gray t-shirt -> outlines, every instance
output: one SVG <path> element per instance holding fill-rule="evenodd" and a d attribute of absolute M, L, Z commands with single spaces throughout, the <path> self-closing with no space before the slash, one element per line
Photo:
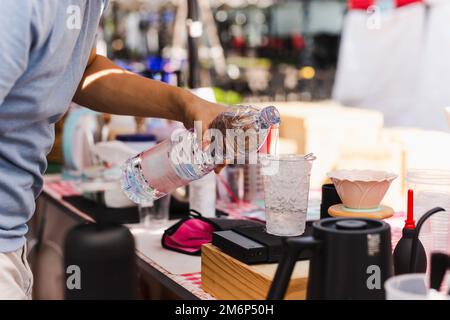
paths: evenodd
<path fill-rule="evenodd" d="M 12 252 L 25 244 L 26 224 L 35 210 L 35 199 L 40 193 L 43 183 L 42 176 L 46 169 L 46 157 L 52 146 L 54 139 L 54 124 L 68 108 L 86 67 L 90 51 L 94 47 L 95 37 L 101 15 L 107 0 L 1 0 L 0 9 L 0 252 Z"/>

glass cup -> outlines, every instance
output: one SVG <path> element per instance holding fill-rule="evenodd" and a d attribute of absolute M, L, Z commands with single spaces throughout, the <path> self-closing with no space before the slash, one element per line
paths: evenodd
<path fill-rule="evenodd" d="M 138 205 L 141 226 L 142 225 L 147 228 L 153 229 L 157 229 L 162 228 L 166 226 L 169 219 L 170 195 L 168 195 L 152 202 L 144 202 Z"/>
<path fill-rule="evenodd" d="M 267 233 L 280 236 L 298 236 L 304 233 L 306 224 L 306 220 L 310 183 L 310 175 L 313 161 L 315 160 L 315 156 L 291 155 L 293 154 L 277 155 L 262 154 L 259 158 L 261 165 L 261 173 L 263 177 L 266 221 L 266 229 Z"/>

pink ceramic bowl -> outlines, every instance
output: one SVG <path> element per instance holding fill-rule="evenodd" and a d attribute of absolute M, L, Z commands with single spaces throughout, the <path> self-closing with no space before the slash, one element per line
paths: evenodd
<path fill-rule="evenodd" d="M 392 182 L 398 175 L 382 171 L 366 170 L 337 170 L 327 174 L 330 179 L 332 180 L 343 203 L 346 207 L 354 209 L 372 209 L 377 208 L 380 204 Z"/>

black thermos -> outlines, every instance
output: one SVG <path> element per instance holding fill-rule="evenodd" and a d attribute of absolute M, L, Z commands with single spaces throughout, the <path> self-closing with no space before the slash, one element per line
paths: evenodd
<path fill-rule="evenodd" d="M 128 228 L 118 225 L 80 224 L 71 229 L 66 236 L 65 245 L 64 259 L 66 274 L 65 299 L 135 299 L 137 295 L 137 276 L 134 239 Z"/>
<path fill-rule="evenodd" d="M 268 295 L 269 300 L 283 299 L 285 294 L 296 262 L 300 254 L 307 250 L 311 250 L 312 256 L 310 260 L 307 290 L 307 299 L 336 299 L 340 300 L 365 299 L 385 299 L 384 282 L 393 275 L 391 239 L 390 227 L 387 223 L 377 220 L 361 218 L 329 218 L 317 221 L 313 223 L 312 237 L 293 237 L 285 239 L 285 248 Z"/>

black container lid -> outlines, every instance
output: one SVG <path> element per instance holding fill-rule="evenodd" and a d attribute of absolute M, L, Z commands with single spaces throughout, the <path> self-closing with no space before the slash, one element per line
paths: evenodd
<path fill-rule="evenodd" d="M 364 221 L 351 219 L 352 220 L 345 220 L 336 222 L 336 228 L 342 230 L 360 230 L 367 229 L 368 227 L 368 223 Z"/>

